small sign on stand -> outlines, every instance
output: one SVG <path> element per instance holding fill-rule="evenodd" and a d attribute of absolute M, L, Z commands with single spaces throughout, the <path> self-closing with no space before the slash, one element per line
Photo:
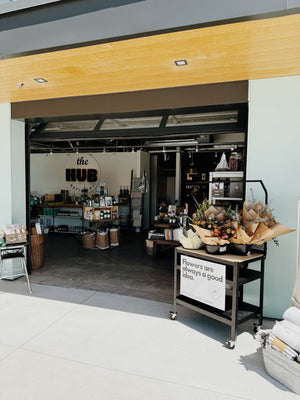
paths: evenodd
<path fill-rule="evenodd" d="M 225 295 L 226 273 L 226 265 L 219 264 L 196 258 L 181 255 L 181 271 L 180 290 L 180 294 L 221 310 L 225 311 Z"/>

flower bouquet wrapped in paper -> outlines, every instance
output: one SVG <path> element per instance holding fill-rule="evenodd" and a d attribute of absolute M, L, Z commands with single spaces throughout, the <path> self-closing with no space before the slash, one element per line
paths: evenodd
<path fill-rule="evenodd" d="M 234 224 L 236 228 L 235 234 L 231 237 L 230 241 L 233 243 L 244 244 L 249 244 L 260 245 L 266 242 L 274 240 L 278 236 L 295 231 L 277 222 L 273 216 L 271 209 L 260 202 L 254 203 L 247 199 L 244 203 L 240 217 L 240 221 L 235 221 Z"/>
<path fill-rule="evenodd" d="M 201 203 L 197 203 L 197 212 L 193 216 L 191 225 L 197 233 L 201 239 L 204 244 L 208 245 L 212 245 L 223 246 L 230 243 L 230 238 L 236 232 L 232 224 L 232 213 L 230 208 L 216 207 L 211 205 L 208 200 L 205 200 Z"/>

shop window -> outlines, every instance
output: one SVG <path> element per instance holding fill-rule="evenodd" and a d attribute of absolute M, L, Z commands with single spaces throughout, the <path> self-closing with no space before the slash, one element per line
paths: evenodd
<path fill-rule="evenodd" d="M 229 111 L 212 112 L 202 113 L 188 114 L 174 115 L 170 115 L 167 122 L 166 127 L 178 126 L 202 125 L 214 124 L 219 123 L 219 124 L 230 123 L 236 123 L 238 119 L 238 110 L 231 110 Z"/>
<path fill-rule="evenodd" d="M 100 130 L 112 130 L 129 129 L 152 128 L 159 128 L 162 116 L 148 116 L 150 117 L 127 118 L 120 118 L 106 119 L 101 126 Z"/>

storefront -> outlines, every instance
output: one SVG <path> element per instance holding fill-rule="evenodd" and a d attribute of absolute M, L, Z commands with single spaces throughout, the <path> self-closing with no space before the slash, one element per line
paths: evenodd
<path fill-rule="evenodd" d="M 215 42 L 225 47 L 217 51 L 198 55 L 198 36 L 188 37 L 194 32 L 188 30 L 182 35 L 181 50 L 191 51 L 190 59 L 201 63 L 195 68 L 180 70 L 174 65 L 177 40 L 168 41 L 168 36 L 161 36 L 159 41 L 153 41 L 157 54 L 170 54 L 163 50 L 166 43 L 172 43 L 174 52 L 164 64 L 169 66 L 157 82 L 152 49 L 142 37 L 138 47 L 124 49 L 124 54 L 133 55 L 130 66 L 116 79 L 110 80 L 108 72 L 101 75 L 103 80 L 93 78 L 100 65 L 89 67 L 94 59 L 91 46 L 83 56 L 81 49 L 76 56 L 77 70 L 74 66 L 74 60 L 61 72 L 59 91 L 55 88 L 43 97 L 41 86 L 31 86 L 31 80 L 14 87 L 9 98 L 5 97 L 6 89 L 2 93 L 2 102 L 0 106 L 2 185 L 3 195 L 0 200 L 1 209 L 0 220 L 1 225 L 11 222 L 26 222 L 26 203 L 28 220 L 31 190 L 39 195 L 61 195 L 61 190 L 69 190 L 70 197 L 76 197 L 72 187 L 66 188 L 66 181 L 58 177 L 60 173 L 65 177 L 66 169 L 77 169 L 66 161 L 74 156 L 75 164 L 83 157 L 92 154 L 100 168 L 99 184 L 106 182 L 108 193 L 117 197 L 121 186 L 130 186 L 131 169 L 138 179 L 144 175 L 143 154 L 147 160 L 147 168 L 154 171 L 160 166 L 159 159 L 164 163 L 169 156 L 173 164 L 171 172 L 164 175 L 165 186 L 175 193 L 168 201 L 183 201 L 187 186 L 183 179 L 189 165 L 191 170 L 201 157 L 205 142 L 200 140 L 200 135 L 212 136 L 212 132 L 207 125 L 204 130 L 182 130 L 182 126 L 167 126 L 170 116 L 185 114 L 187 109 L 206 107 L 224 107 L 243 104 L 248 110 L 244 125 L 226 130 L 214 130 L 211 154 L 219 157 L 224 148 L 215 146 L 234 146 L 243 141 L 244 172 L 247 179 L 262 179 L 268 188 L 271 205 L 279 219 L 292 228 L 296 228 L 299 184 L 295 176 L 299 166 L 299 71 L 297 67 L 297 35 L 290 31 L 289 47 L 271 35 L 272 47 L 256 37 L 255 45 L 244 46 L 242 32 L 248 32 L 248 37 L 252 37 L 254 24 L 247 23 L 244 31 L 239 24 L 232 25 L 229 37 L 236 28 L 234 38 L 242 41 L 230 47 L 215 38 L 227 36 L 216 28 L 211 35 Z M 277 317 L 288 306 L 296 271 L 296 233 L 280 239 L 280 248 L 269 246 L 266 275 L 265 315 Z M 116 136 L 101 129 L 104 120 L 137 117 L 137 113 L 149 113 L 154 117 L 161 116 L 158 126 L 135 129 L 125 128 L 123 134 L 119 128 Z M 132 60 L 137 60 L 141 52 L 136 49 L 148 49 L 147 60 L 154 72 L 149 80 L 145 74 L 127 79 L 128 70 L 136 71 Z M 157 209 L 160 187 L 152 187 L 149 193 L 149 205 L 143 214 L 146 227 L 150 226 Z M 85 128 L 76 133 L 76 127 L 62 132 L 57 128 L 50 130 L 48 123 L 96 121 L 91 130 Z M 75 76 L 82 66 L 89 68 L 85 75 L 84 93 L 73 83 L 64 85 L 63 74 L 70 71 Z M 186 141 L 180 164 L 177 146 L 170 147 L 166 145 L 166 139 Z M 276 35 L 280 35 L 280 30 L 296 25 L 289 22 L 293 15 L 278 20 Z M 59 54 L 48 53 L 44 66 L 56 65 Z M 213 170 L 215 159 L 207 170 L 202 168 L 198 172 L 204 175 Z M 140 62 L 139 74 L 148 70 L 143 63 L 145 53 Z M 261 54 L 269 54 L 269 69 L 265 67 L 267 61 L 261 58 Z M 3 72 L 9 71 L 11 60 L 5 60 Z M 203 62 L 207 57 L 211 62 L 203 73 Z M 235 135 L 241 133 L 245 135 L 243 139 L 232 136 L 224 140 L 225 135 Z M 149 138 L 141 134 L 141 129 L 148 130 Z M 255 34 L 260 35 L 263 30 L 254 28 Z M 286 49 L 293 48 L 290 55 L 286 56 Z M 184 46 L 193 39 L 194 46 Z M 105 168 L 112 161 L 108 174 Z M 100 80 L 106 88 L 100 90 Z M 221 84 L 207 84 L 211 82 L 225 82 Z M 267 32 L 273 32 L 268 23 Z M 137 43 L 123 41 L 124 45 Z M 188 138 L 197 142 L 187 143 Z M 249 288 L 249 297 L 254 289 Z M 243 54 L 251 48 L 250 54 Z"/>

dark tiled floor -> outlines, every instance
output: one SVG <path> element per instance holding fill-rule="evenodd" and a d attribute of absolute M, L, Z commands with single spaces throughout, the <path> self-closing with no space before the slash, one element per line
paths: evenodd
<path fill-rule="evenodd" d="M 93 249 L 89 250 L 83 248 L 80 240 L 75 235 L 51 233 L 45 238 L 45 256 L 44 265 L 41 269 L 33 271 L 31 277 L 31 282 L 49 285 L 96 290 L 127 295 L 172 303 L 173 287 L 173 250 L 162 254 L 155 263 L 151 257 L 147 255 L 145 247 L 145 235 L 137 233 L 123 231 L 121 235 L 121 246 L 102 251 Z"/>

